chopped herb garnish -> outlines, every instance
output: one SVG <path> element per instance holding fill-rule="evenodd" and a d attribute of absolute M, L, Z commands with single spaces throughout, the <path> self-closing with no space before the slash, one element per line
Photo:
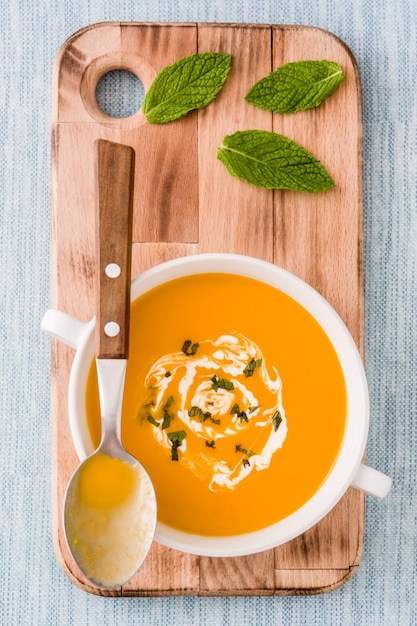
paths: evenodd
<path fill-rule="evenodd" d="M 255 411 L 260 408 L 260 405 L 256 406 L 251 406 L 253 407 L 249 407 L 248 411 L 250 415 L 251 414 Z"/>
<path fill-rule="evenodd" d="M 272 418 L 275 433 L 277 431 L 282 421 L 282 417 L 280 411 L 277 410 L 274 414 Z"/>
<path fill-rule="evenodd" d="M 180 447 L 183 441 L 186 436 L 186 432 L 182 430 L 183 431 L 179 431 L 168 433 L 167 434 L 172 446 L 171 455 L 171 460 L 178 461 L 178 447 Z"/>
<path fill-rule="evenodd" d="M 235 451 L 244 454 L 249 457 L 255 455 L 255 452 L 251 451 L 253 450 L 248 450 L 244 448 L 239 444 L 238 443 L 235 447 Z"/>
<path fill-rule="evenodd" d="M 183 345 L 181 350 L 182 350 L 183 353 L 188 354 L 189 349 L 192 344 L 192 341 L 190 340 L 186 340 Z"/>
<path fill-rule="evenodd" d="M 164 411 L 163 419 L 162 424 L 162 430 L 164 430 L 170 427 L 171 421 L 171 416 L 168 412 Z"/>
<path fill-rule="evenodd" d="M 235 403 L 230 411 L 230 414 L 234 415 L 234 414 L 238 416 L 239 420 L 242 421 L 248 422 L 248 418 L 246 413 L 243 411 L 241 411 L 239 405 Z"/>
<path fill-rule="evenodd" d="M 148 415 L 147 418 L 148 422 L 149 422 L 154 425 L 154 426 L 159 427 L 159 424 L 160 425 L 158 421 L 154 419 L 155 418 L 151 415 Z"/>
<path fill-rule="evenodd" d="M 173 396 L 169 396 L 163 408 L 164 411 L 169 409 L 172 404 L 174 404 L 175 401 Z"/>
<path fill-rule="evenodd" d="M 164 430 L 170 427 L 171 421 L 173 417 L 172 415 L 168 413 L 168 410 L 175 401 L 173 396 L 169 396 L 166 401 L 165 405 L 163 407 L 163 415 L 162 430 Z"/>
<path fill-rule="evenodd" d="M 253 357 L 249 363 L 248 363 L 243 371 L 245 375 L 245 377 L 249 377 L 252 376 L 256 367 L 260 367 L 262 364 L 262 359 L 256 359 L 256 361 Z"/>
<path fill-rule="evenodd" d="M 206 440 L 205 443 L 206 446 L 210 448 L 215 449 L 215 441 L 213 440 L 210 441 Z"/>
<path fill-rule="evenodd" d="M 213 418 L 210 412 L 206 412 L 204 413 L 202 412 L 200 416 L 200 422 L 204 423 L 207 419 L 211 421 L 213 424 L 220 425 L 221 421 L 222 420 Z"/>
<path fill-rule="evenodd" d="M 250 457 L 256 454 L 252 450 L 248 450 L 244 448 L 239 444 L 238 443 L 235 447 L 235 451 L 238 453 L 239 452 L 243 454 L 247 457 Z M 248 458 L 244 458 L 242 461 L 243 466 L 245 467 L 249 467 L 250 465 Z"/>
<path fill-rule="evenodd" d="M 203 412 L 199 407 L 195 406 L 194 406 L 188 411 L 188 415 L 191 417 L 199 417 L 199 421 L 203 423 L 208 419 L 213 423 L 219 425 L 221 424 L 220 419 L 214 419 L 211 414 L 210 412 Z"/>
<path fill-rule="evenodd" d="M 217 392 L 219 388 L 227 390 L 233 390 L 234 386 L 233 382 L 226 379 L 225 378 L 219 379 L 217 375 L 214 375 L 211 380 L 213 384 L 212 385 L 212 389 Z"/>
<path fill-rule="evenodd" d="M 145 407 L 150 407 L 155 406 L 155 402 L 152 400 L 150 401 L 146 404 L 145 403 Z"/>
<path fill-rule="evenodd" d="M 186 340 L 183 345 L 181 350 L 185 355 L 190 356 L 194 356 L 196 353 L 199 347 L 199 343 L 194 343 L 193 344 L 191 340 Z"/>
<path fill-rule="evenodd" d="M 202 412 L 200 408 L 196 406 L 194 406 L 188 411 L 188 415 L 191 417 L 194 417 L 199 416 Z"/>
<path fill-rule="evenodd" d="M 282 416 L 280 412 L 276 410 L 272 417 L 272 421 L 274 425 L 274 430 L 276 433 L 282 421 Z"/>

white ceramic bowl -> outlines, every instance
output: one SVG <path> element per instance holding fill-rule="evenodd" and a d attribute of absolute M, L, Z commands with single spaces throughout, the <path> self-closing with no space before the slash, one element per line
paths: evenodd
<path fill-rule="evenodd" d="M 295 512 L 280 522 L 258 531 L 231 537 L 211 537 L 188 534 L 158 523 L 155 538 L 161 544 L 189 553 L 208 556 L 239 556 L 263 551 L 287 542 L 313 526 L 333 508 L 351 485 L 373 495 L 384 497 L 392 486 L 390 478 L 361 463 L 368 435 L 369 415 L 368 388 L 362 361 L 352 337 L 342 320 L 328 302 L 316 291 L 306 283 L 287 271 L 272 264 L 246 256 L 220 253 L 211 253 L 183 257 L 156 266 L 142 274 L 132 281 L 132 301 L 149 290 L 175 278 L 191 275 L 217 272 L 250 277 L 272 286 L 290 296 L 308 310 L 325 331 L 333 345 L 341 364 L 345 379 L 348 403 L 346 427 L 341 449 L 334 465 L 327 478 L 314 496 Z M 76 349 L 69 382 L 69 416 L 71 433 L 78 456 L 82 460 L 94 450 L 87 427 L 85 404 L 87 374 L 94 356 L 94 319 L 85 324 L 59 311 L 50 310 L 43 316 L 42 327 L 51 335 Z"/>

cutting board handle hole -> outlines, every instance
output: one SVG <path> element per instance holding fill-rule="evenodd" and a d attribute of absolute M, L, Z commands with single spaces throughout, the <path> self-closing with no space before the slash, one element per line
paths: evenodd
<path fill-rule="evenodd" d="M 105 73 L 98 81 L 95 92 L 96 101 L 101 110 L 107 115 L 114 118 L 126 118 L 135 114 L 142 106 L 145 94 L 145 89 L 141 80 L 133 73 L 127 70 L 121 69 L 117 69 Z"/>
<path fill-rule="evenodd" d="M 145 95 L 157 74 L 156 70 L 143 58 L 135 54 L 118 51 L 114 51 L 110 53 L 102 55 L 92 60 L 87 67 L 82 77 L 80 88 L 80 95 L 85 108 L 94 121 L 108 127 L 128 130 L 146 123 L 146 118 L 141 109 Z"/>

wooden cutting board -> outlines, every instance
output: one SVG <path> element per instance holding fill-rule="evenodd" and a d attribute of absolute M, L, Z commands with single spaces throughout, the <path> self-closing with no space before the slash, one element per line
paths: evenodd
<path fill-rule="evenodd" d="M 363 354 L 363 316 L 361 95 L 356 63 L 347 47 L 332 34 L 313 27 L 228 24 L 168 24 L 111 22 L 89 26 L 70 37 L 59 51 L 53 73 L 51 305 L 86 321 L 94 315 L 94 139 L 99 138 L 130 144 L 136 151 L 136 182 L 134 209 L 132 276 L 157 263 L 179 256 L 210 251 L 241 253 L 264 259 L 284 267 L 307 281 L 327 298 L 346 323 Z M 68 577 L 85 591 L 105 595 L 267 595 L 312 594 L 333 590 L 349 579 L 359 566 L 363 542 L 364 496 L 351 488 L 331 513 L 312 529 L 284 546 L 255 555 L 237 558 L 209 558 L 185 554 L 154 543 L 145 564 L 128 585 L 105 594 L 85 581 L 65 547 L 61 523 L 62 504 L 65 487 L 78 461 L 69 430 L 67 414 L 67 386 L 74 351 L 53 340 L 52 361 L 53 534 L 57 557 Z M 233 55 L 232 70 L 220 95 L 206 108 L 165 126 L 149 125 L 140 111 L 125 120 L 108 117 L 97 107 L 94 90 L 101 75 L 113 69 L 128 69 L 137 75 L 147 89 L 158 72 L 167 65 L 197 51 L 227 52 Z M 282 133 L 307 148 L 326 166 L 337 187 L 319 194 L 260 190 L 230 176 L 215 155 L 224 135 L 252 127 Z M 284 63 L 303 59 L 330 60 L 341 63 L 346 78 L 336 92 L 317 109 L 290 115 L 271 114 L 246 104 L 243 97 L 256 81 Z"/>

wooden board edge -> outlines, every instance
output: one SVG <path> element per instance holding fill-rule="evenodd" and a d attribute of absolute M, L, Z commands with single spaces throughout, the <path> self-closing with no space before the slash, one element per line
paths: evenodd
<path fill-rule="evenodd" d="M 302 589 L 298 588 L 290 589 L 281 589 L 274 594 L 277 596 L 307 596 L 324 595 L 332 592 L 340 588 L 348 582 L 354 575 L 358 571 L 359 565 L 354 565 L 344 569 L 325 570 L 325 573 L 328 573 L 332 581 L 322 587 L 313 587 Z"/>
<path fill-rule="evenodd" d="M 282 588 L 262 588 L 258 589 L 248 588 L 244 588 L 232 590 L 219 589 L 215 590 L 179 590 L 175 589 L 150 591 L 150 590 L 126 591 L 122 590 L 122 597 L 194 597 L 205 598 L 216 597 L 220 598 L 231 597 L 295 597 L 323 595 L 330 593 L 340 588 L 348 582 L 355 574 L 358 571 L 359 565 L 354 565 L 348 568 L 324 570 L 324 574 L 328 576 L 327 584 L 322 586 L 301 588 L 294 587 Z M 292 570 L 292 574 L 298 570 Z"/>
<path fill-rule="evenodd" d="M 58 109 L 59 79 L 63 60 L 71 47 L 81 38 L 87 33 L 91 31 L 105 28 L 108 29 L 117 28 L 121 31 L 122 27 L 127 26 L 151 26 L 156 27 L 160 26 L 169 27 L 185 27 L 196 26 L 197 22 L 181 22 L 175 23 L 153 22 L 103 21 L 87 25 L 77 30 L 70 35 L 66 39 L 57 50 L 53 64 L 52 71 L 52 97 L 53 95 L 51 110 L 51 124 L 59 123 Z"/>
<path fill-rule="evenodd" d="M 228 591 L 220 590 L 211 591 L 181 590 L 160 590 L 153 592 L 137 590 L 133 593 L 121 591 L 103 593 L 96 587 L 90 587 L 82 582 L 71 570 L 70 565 L 66 562 L 62 552 L 58 532 L 54 536 L 54 547 L 60 565 L 67 577 L 81 589 L 92 594 L 102 596 L 138 596 L 149 597 L 186 595 L 203 597 L 216 596 L 220 597 L 231 596 L 258 595 L 266 596 L 277 595 L 314 595 L 328 592 L 338 588 L 347 582 L 357 570 L 362 551 L 363 543 L 358 546 L 358 563 L 353 565 L 346 570 L 336 570 L 344 573 L 332 583 L 325 587 L 305 590 L 301 589 L 264 589 L 260 590 L 254 589 Z M 364 273 L 363 262 L 363 201 L 362 176 L 360 186 L 361 194 L 358 214 L 360 221 L 360 232 L 361 238 L 358 242 L 360 263 L 358 268 L 360 283 L 359 301 L 358 305 L 361 316 L 360 325 L 361 330 L 360 341 L 360 351 L 363 357 L 364 327 L 363 321 L 364 315 L 364 304 L 363 277 Z M 328 31 L 316 27 L 304 26 L 270 25 L 255 24 L 251 25 L 237 24 L 225 24 L 215 23 L 215 27 L 248 27 L 252 26 L 256 28 L 263 27 L 298 30 L 305 29 L 322 31 L 338 40 L 348 51 L 356 68 L 356 62 L 346 45 L 337 37 Z M 150 25 L 150 23 L 134 22 L 101 22 L 83 28 L 71 35 L 61 48 L 62 52 L 78 37 L 88 30 L 102 26 L 121 26 L 125 24 L 132 25 L 138 24 Z M 358 138 L 360 151 L 358 154 L 360 170 L 362 171 L 362 136 Z M 166 26 L 191 26 L 193 22 L 181 24 L 159 24 Z"/>

